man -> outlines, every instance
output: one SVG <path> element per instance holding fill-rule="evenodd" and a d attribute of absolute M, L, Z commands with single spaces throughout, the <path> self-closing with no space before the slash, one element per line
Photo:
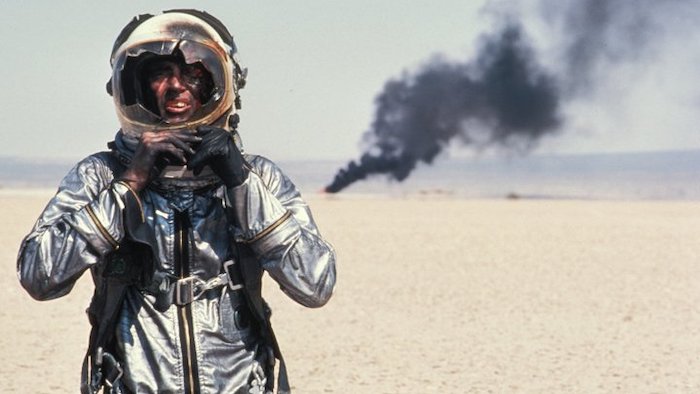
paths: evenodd
<path fill-rule="evenodd" d="M 321 238 L 309 210 L 293 183 L 268 159 L 242 153 L 237 133 L 239 93 L 245 82 L 246 71 L 238 63 L 233 38 L 221 22 L 207 13 L 191 10 L 172 10 L 156 16 L 140 15 L 124 28 L 114 45 L 111 60 L 113 73 L 107 89 L 113 97 L 121 126 L 109 150 L 85 158 L 71 170 L 21 246 L 18 258 L 18 275 L 23 286 L 37 300 L 53 299 L 67 294 L 84 271 L 90 268 L 96 290 L 88 312 L 93 328 L 83 370 L 82 393 L 94 393 L 101 388 L 110 393 L 272 393 L 275 359 L 279 359 L 278 392 L 289 392 L 284 364 L 269 323 L 269 310 L 260 295 L 262 274 L 265 270 L 292 299 L 308 307 L 321 307 L 330 298 L 335 281 L 335 255 L 330 245 Z"/>

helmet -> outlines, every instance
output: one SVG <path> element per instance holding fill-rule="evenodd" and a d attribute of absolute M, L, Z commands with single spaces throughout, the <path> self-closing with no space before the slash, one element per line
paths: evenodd
<path fill-rule="evenodd" d="M 111 56 L 112 75 L 106 90 L 112 96 L 123 133 L 131 137 L 137 137 L 145 131 L 185 128 L 192 128 L 202 125 L 228 126 L 240 104 L 239 90 L 244 87 L 247 70 L 242 68 L 237 58 L 237 50 L 231 34 L 220 21 L 206 12 L 182 9 L 165 11 L 158 15 L 143 14 L 135 17 L 122 31 L 115 42 Z M 202 105 L 186 122 L 171 124 L 163 119 L 153 105 L 145 78 L 147 63 L 162 57 L 175 58 L 189 65 L 202 66 L 209 75 L 206 91 L 201 98 Z"/>

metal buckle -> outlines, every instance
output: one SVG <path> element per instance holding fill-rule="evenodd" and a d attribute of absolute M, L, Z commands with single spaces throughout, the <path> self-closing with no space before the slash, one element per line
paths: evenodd
<path fill-rule="evenodd" d="M 105 352 L 103 348 L 99 347 L 96 352 L 96 360 L 95 364 L 99 369 L 105 385 L 111 389 L 123 376 L 124 372 L 120 364 L 112 354 Z M 116 377 L 110 378 L 115 370 L 117 371 Z"/>
<path fill-rule="evenodd" d="M 105 380 L 105 385 L 106 385 L 111 388 L 112 388 L 114 384 L 120 380 L 123 376 L 123 370 L 119 364 L 115 365 L 118 371 L 118 374 L 116 378 L 112 381 L 105 377 L 104 382 Z"/>
<path fill-rule="evenodd" d="M 176 282 L 175 295 L 175 303 L 180 306 L 188 304 L 198 299 L 206 290 L 205 286 L 206 282 L 196 276 L 192 276 L 180 279 Z M 186 299 L 182 300 L 184 295 Z M 187 287 L 183 290 L 183 286 Z"/>
<path fill-rule="evenodd" d="M 239 290 L 243 288 L 243 284 L 239 283 L 234 283 L 233 279 L 234 277 L 231 272 L 230 269 L 235 263 L 236 265 L 236 261 L 232 260 L 227 260 L 229 261 L 224 262 L 223 267 L 228 277 L 228 286 L 230 290 Z"/>

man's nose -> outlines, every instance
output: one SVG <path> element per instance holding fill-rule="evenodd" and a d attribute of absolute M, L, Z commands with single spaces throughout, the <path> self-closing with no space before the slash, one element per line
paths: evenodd
<path fill-rule="evenodd" d="M 170 87 L 176 89 L 180 90 L 184 90 L 185 88 L 184 84 L 179 73 L 173 73 L 170 77 L 168 81 Z"/>

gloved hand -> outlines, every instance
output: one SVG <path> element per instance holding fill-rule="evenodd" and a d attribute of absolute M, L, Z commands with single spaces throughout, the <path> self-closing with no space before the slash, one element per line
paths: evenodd
<path fill-rule="evenodd" d="M 196 130 L 177 129 L 179 130 L 167 130 L 155 132 L 145 132 L 141 135 L 139 143 L 129 166 L 121 176 L 120 180 L 127 182 L 132 189 L 137 192 L 146 187 L 151 180 L 158 176 L 165 167 L 170 164 L 185 164 L 188 156 L 195 153 L 191 145 L 203 139 L 196 135 Z"/>
<path fill-rule="evenodd" d="M 198 132 L 198 136 L 202 138 L 196 149 L 196 153 L 192 156 L 188 163 L 188 167 L 197 175 L 201 172 L 205 165 L 209 165 L 216 175 L 220 177 L 226 186 L 230 188 L 240 185 L 247 179 L 249 172 L 249 167 L 236 145 L 230 132 L 220 128 L 211 126 L 201 126 L 197 128 Z"/>

